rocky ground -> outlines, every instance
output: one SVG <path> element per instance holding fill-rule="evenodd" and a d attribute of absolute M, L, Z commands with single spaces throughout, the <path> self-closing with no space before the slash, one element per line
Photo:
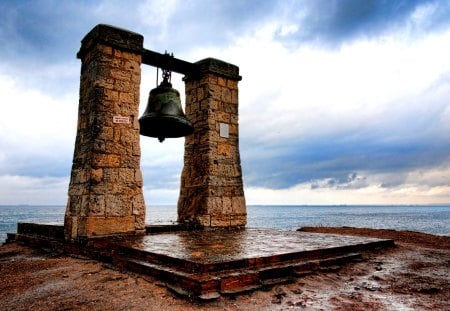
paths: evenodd
<path fill-rule="evenodd" d="M 46 254 L 17 244 L 10 244 L 0 247 L 0 310 L 199 310 L 287 310 L 291 309 L 322 310 L 450 310 L 450 238 L 410 232 L 348 228 L 327 228 L 318 227 L 303 229 L 309 231 L 354 235 L 361 235 L 384 238 L 394 238 L 396 247 L 377 252 L 365 253 L 363 261 L 349 264 L 338 270 L 325 273 L 318 273 L 301 278 L 292 283 L 276 286 L 266 291 L 259 291 L 234 297 L 223 297 L 211 302 L 197 302 L 178 297 L 170 292 L 156 280 L 134 274 L 121 272 L 101 263 L 90 260 Z"/>

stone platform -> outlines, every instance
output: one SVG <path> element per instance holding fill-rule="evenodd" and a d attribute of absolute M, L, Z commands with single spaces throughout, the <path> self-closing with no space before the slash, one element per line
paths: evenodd
<path fill-rule="evenodd" d="M 9 235 L 9 241 L 15 241 L 62 253 L 80 255 L 112 263 L 119 268 L 153 276 L 166 284 L 168 288 L 182 295 L 206 300 L 216 298 L 222 295 L 236 294 L 290 281 L 294 278 L 317 271 L 335 270 L 349 261 L 362 259 L 362 252 L 394 245 L 392 240 L 371 238 L 266 229 L 182 231 L 177 226 L 147 227 L 147 235 L 139 237 L 124 237 L 96 238 L 77 243 L 64 243 L 62 226 L 55 226 L 31 224 L 18 224 L 18 234 Z"/>

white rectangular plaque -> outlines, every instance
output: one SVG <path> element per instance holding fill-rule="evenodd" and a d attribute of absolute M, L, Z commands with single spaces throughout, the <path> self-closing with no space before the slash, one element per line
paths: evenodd
<path fill-rule="evenodd" d="M 219 126 L 220 124 L 220 136 L 226 138 L 230 137 L 229 136 L 229 125 L 224 123 L 220 123 Z"/>
<path fill-rule="evenodd" d="M 130 122 L 130 118 L 127 116 L 113 116 L 113 123 L 118 124 L 129 124 Z"/>

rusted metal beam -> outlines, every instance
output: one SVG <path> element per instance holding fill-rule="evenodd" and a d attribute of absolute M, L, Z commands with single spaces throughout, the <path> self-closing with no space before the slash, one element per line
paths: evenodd
<path fill-rule="evenodd" d="M 182 60 L 178 59 L 174 57 L 169 54 L 163 54 L 149 50 L 143 48 L 142 53 L 142 63 L 145 64 L 175 72 L 189 76 L 197 76 L 200 71 L 198 65 Z"/>

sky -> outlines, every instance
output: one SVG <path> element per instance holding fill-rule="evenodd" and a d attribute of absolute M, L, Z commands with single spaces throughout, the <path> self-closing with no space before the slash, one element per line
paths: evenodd
<path fill-rule="evenodd" d="M 143 34 L 145 48 L 162 53 L 167 50 L 178 58 L 191 62 L 213 57 L 239 66 L 242 80 L 239 84 L 240 151 L 247 204 L 442 204 L 450 202 L 450 0 L 246 0 L 200 0 L 97 1 L 21 0 L 1 0 L 0 9 L 0 204 L 66 204 L 68 186 L 75 140 L 79 94 L 80 59 L 75 58 L 82 38 L 97 24 L 108 24 Z M 162 144 L 156 139 L 141 137 L 141 166 L 144 178 L 144 195 L 147 205 L 176 204 L 178 198 L 185 139 L 166 139 Z M 145 109 L 148 93 L 156 85 L 156 68 L 142 65 L 140 114 Z M 173 74 L 173 86 L 183 93 L 182 75 Z"/>

